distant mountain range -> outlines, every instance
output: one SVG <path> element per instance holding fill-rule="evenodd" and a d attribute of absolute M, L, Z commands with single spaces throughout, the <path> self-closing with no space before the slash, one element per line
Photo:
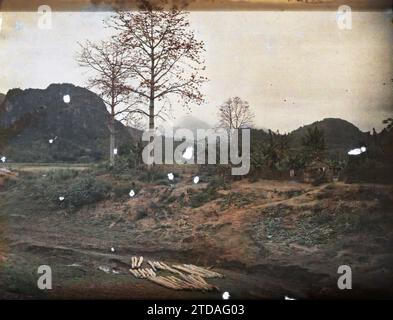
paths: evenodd
<path fill-rule="evenodd" d="M 107 158 L 109 143 L 109 135 L 107 124 L 110 116 L 102 100 L 94 93 L 87 89 L 69 84 L 51 84 L 47 89 L 12 89 L 5 96 L 0 94 L 0 155 L 6 155 L 10 161 L 23 162 L 48 162 L 67 161 L 80 162 L 99 161 Z M 345 155 L 349 150 L 372 142 L 373 136 L 360 130 L 356 126 L 345 120 L 334 118 L 327 118 L 299 128 L 289 134 L 291 148 L 301 148 L 302 137 L 306 134 L 308 129 L 317 127 L 324 132 L 326 148 L 331 153 Z M 140 130 L 124 126 L 121 122 L 116 122 L 117 146 L 127 146 L 141 138 Z M 193 116 L 188 116 L 179 120 L 176 127 L 188 128 L 194 131 L 199 128 L 206 129 L 210 127 L 207 123 Z M 268 135 L 266 130 L 253 130 L 252 139 L 264 140 Z"/>
<path fill-rule="evenodd" d="M 313 129 L 316 127 L 324 132 L 324 134 L 326 149 L 331 153 L 336 153 L 340 155 L 346 154 L 351 149 L 366 145 L 371 142 L 371 136 L 369 132 L 363 132 L 350 122 L 337 118 L 327 118 L 299 128 L 293 131 L 289 135 L 291 144 L 294 148 L 298 148 L 302 146 L 302 137 L 306 135 L 309 128 Z"/>
<path fill-rule="evenodd" d="M 325 146 L 328 154 L 338 156 L 342 158 L 347 155 L 347 152 L 352 149 L 360 147 L 364 145 L 366 146 L 374 144 L 375 138 L 368 132 L 363 132 L 350 122 L 337 118 L 325 118 L 325 119 L 303 126 L 293 131 L 288 134 L 290 148 L 300 150 L 303 148 L 302 141 L 303 137 L 307 134 L 308 130 L 316 127 L 324 133 Z M 263 129 L 254 129 L 251 136 L 254 140 L 267 141 L 269 137 L 268 130 Z"/>

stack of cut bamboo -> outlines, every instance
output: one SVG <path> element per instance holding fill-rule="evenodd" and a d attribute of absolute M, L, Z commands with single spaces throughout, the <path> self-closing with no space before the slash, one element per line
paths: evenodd
<path fill-rule="evenodd" d="M 179 264 L 170 266 L 162 261 L 152 261 L 148 260 L 147 262 L 151 268 L 141 268 L 143 261 L 143 257 L 132 256 L 131 259 L 131 269 L 129 270 L 136 278 L 147 279 L 155 283 L 174 290 L 204 290 L 202 291 L 218 290 L 217 287 L 206 282 L 204 278 L 222 278 L 223 275 L 214 271 L 190 264 Z M 165 271 L 177 275 L 156 275 L 160 271 Z"/>
<path fill-rule="evenodd" d="M 151 261 L 149 260 L 148 262 L 151 267 L 155 270 L 165 270 L 171 272 L 175 274 L 181 274 L 183 273 L 167 265 L 166 263 L 158 261 Z"/>
<path fill-rule="evenodd" d="M 203 278 L 197 276 L 187 275 L 182 274 L 181 278 L 173 276 L 161 276 L 151 277 L 147 279 L 162 286 L 176 290 L 200 290 L 205 291 L 218 290 L 218 288 L 212 285 L 207 283 Z"/>
<path fill-rule="evenodd" d="M 140 278 L 145 279 L 151 277 L 156 277 L 156 273 L 150 268 L 143 268 L 139 269 L 129 269 L 129 270 L 136 278 Z"/>
<path fill-rule="evenodd" d="M 131 259 L 131 267 L 132 269 L 136 269 L 141 267 L 143 262 L 143 258 L 141 255 L 139 258 L 135 256 L 132 256 Z"/>
<path fill-rule="evenodd" d="M 199 267 L 191 264 L 184 264 L 182 265 L 173 265 L 173 268 L 189 273 L 192 275 L 196 275 L 205 278 L 221 278 L 224 276 L 221 274 L 208 269 Z"/>

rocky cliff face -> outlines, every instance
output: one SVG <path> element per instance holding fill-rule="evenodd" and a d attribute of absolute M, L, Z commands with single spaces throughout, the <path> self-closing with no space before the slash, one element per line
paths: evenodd
<path fill-rule="evenodd" d="M 68 161 L 81 162 L 102 160 L 107 157 L 109 145 L 109 131 L 107 125 L 110 116 L 102 100 L 95 94 L 87 89 L 69 84 L 52 84 L 44 90 L 36 89 L 13 89 L 9 91 L 0 107 L 0 152 L 6 155 L 9 160 L 20 162 L 33 162 L 40 161 L 45 162 Z M 117 145 L 129 143 L 132 138 L 126 127 L 117 121 L 116 126 Z"/>

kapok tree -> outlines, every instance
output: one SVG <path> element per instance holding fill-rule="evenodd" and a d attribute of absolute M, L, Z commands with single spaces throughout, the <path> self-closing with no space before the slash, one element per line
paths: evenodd
<path fill-rule="evenodd" d="M 190 109 L 190 103 L 202 104 L 203 96 L 200 90 L 201 86 L 207 79 L 199 73 L 205 69 L 202 54 L 204 50 L 204 43 L 197 40 L 188 20 L 188 14 L 176 8 L 166 9 L 159 7 L 152 7 L 147 1 L 143 2 L 139 11 L 121 11 L 116 13 L 108 24 L 120 33 L 115 37 L 127 53 L 129 58 L 129 69 L 133 76 L 128 85 L 129 90 L 138 96 L 145 104 L 145 108 L 141 108 L 137 111 L 147 116 L 149 120 L 149 130 L 155 130 L 155 118 L 161 116 L 166 112 L 165 108 L 164 99 L 172 102 L 174 98 L 185 107 Z"/>
<path fill-rule="evenodd" d="M 81 49 L 78 55 L 77 61 L 81 67 L 87 67 L 92 71 L 92 75 L 88 80 L 88 87 L 94 89 L 101 98 L 107 107 L 110 113 L 108 128 L 110 133 L 109 154 L 110 166 L 114 166 L 115 162 L 115 126 L 116 118 L 124 118 L 132 112 L 138 112 L 135 107 L 139 102 L 137 98 L 131 97 L 132 93 L 129 89 L 126 84 L 130 76 L 129 61 L 123 47 L 114 41 L 102 41 L 98 43 L 93 43 L 88 41 L 84 44 L 80 44 Z"/>

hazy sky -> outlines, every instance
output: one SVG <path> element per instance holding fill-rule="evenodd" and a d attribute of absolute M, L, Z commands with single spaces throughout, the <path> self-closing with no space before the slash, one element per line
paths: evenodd
<path fill-rule="evenodd" d="M 194 116 L 212 124 L 216 123 L 217 106 L 230 96 L 240 96 L 248 101 L 256 115 L 255 124 L 259 127 L 276 129 L 285 132 L 326 117 L 338 117 L 348 120 L 366 131 L 376 128 L 381 129 L 383 119 L 393 114 L 393 35 L 392 12 L 352 12 L 352 30 L 340 30 L 336 24 L 336 12 L 290 12 L 259 11 L 255 12 L 192 12 L 189 17 L 197 35 L 206 45 L 206 74 L 210 80 L 203 88 L 207 101 L 205 105 L 192 107 Z M 110 31 L 104 28 L 102 22 L 110 13 L 73 13 L 69 12 L 53 13 L 51 30 L 40 30 L 37 26 L 38 14 L 34 13 L 3 13 L 0 34 L 0 92 L 6 93 L 10 88 L 45 88 L 51 83 L 72 83 L 83 86 L 87 77 L 86 72 L 77 65 L 75 58 L 78 46 L 76 41 L 93 40 L 108 37 Z M 180 119 L 185 113 L 181 106 L 175 106 L 176 119 Z"/>

